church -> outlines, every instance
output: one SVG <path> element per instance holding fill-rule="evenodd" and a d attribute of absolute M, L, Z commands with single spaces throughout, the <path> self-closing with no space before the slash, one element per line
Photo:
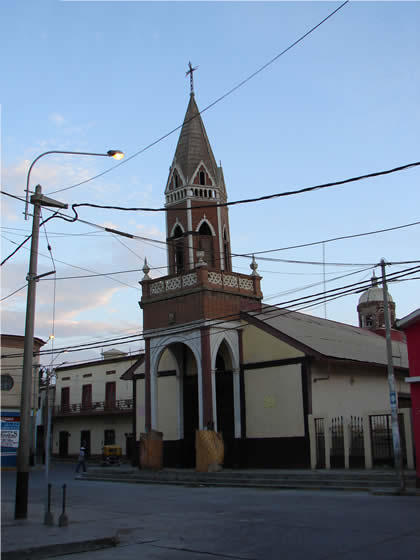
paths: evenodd
<path fill-rule="evenodd" d="M 362 466 L 370 467 L 393 461 L 390 426 L 382 291 L 373 277 L 371 287 L 361 296 L 358 308 L 360 327 L 349 325 L 263 304 L 263 295 L 256 262 L 252 259 L 249 275 L 232 272 L 230 231 L 226 189 L 222 167 L 217 164 L 191 87 L 190 98 L 166 184 L 165 193 L 168 276 L 151 279 L 147 260 L 143 269 L 141 306 L 146 355 L 127 370 L 121 378 L 133 380 L 136 413 L 133 428 L 136 439 L 153 430 L 163 433 L 163 466 L 194 468 L 196 459 L 195 430 L 213 429 L 224 437 L 224 467 L 307 467 L 320 468 Z M 393 354 L 405 461 L 408 467 L 413 463 L 409 386 L 405 381 L 408 371 L 406 344 L 401 333 L 393 331 Z M 390 297 L 391 312 L 395 324 L 395 305 Z"/>

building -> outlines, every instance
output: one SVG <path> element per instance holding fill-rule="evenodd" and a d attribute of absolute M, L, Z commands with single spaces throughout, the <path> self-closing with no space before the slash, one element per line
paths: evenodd
<path fill-rule="evenodd" d="M 359 300 L 360 328 L 262 304 L 261 279 L 253 259 L 249 276 L 232 272 L 227 195 L 222 169 L 216 162 L 192 91 L 165 189 L 166 225 L 168 248 L 168 276 L 152 279 L 145 261 L 141 303 L 145 342 L 145 360 L 125 373 L 124 377 L 136 383 L 137 417 L 135 431 L 137 441 L 142 431 L 156 430 L 163 433 L 164 465 L 190 467 L 195 465 L 195 431 L 213 427 L 223 434 L 225 445 L 225 466 L 271 467 L 295 467 L 368 466 L 392 462 L 386 346 L 383 335 L 383 301 L 375 281 Z M 399 332 L 393 334 L 393 350 L 400 405 L 410 406 L 409 387 L 404 380 L 408 370 L 406 345 Z M 407 466 L 414 464 L 408 408 L 400 414 Z"/>
<path fill-rule="evenodd" d="M 1 334 L 0 338 L 1 344 L 1 419 L 2 455 L 1 464 L 2 468 L 14 468 L 16 464 L 16 457 L 19 439 L 20 412 L 23 363 L 24 337 L 19 335 Z M 36 449 L 36 414 L 39 407 L 38 403 L 39 395 L 39 359 L 38 352 L 45 342 L 38 338 L 34 338 L 34 349 L 33 370 L 30 401 L 32 409 L 32 420 L 31 457 Z"/>
<path fill-rule="evenodd" d="M 409 383 L 411 389 L 412 411 L 412 417 L 416 454 L 416 484 L 420 488 L 420 308 L 419 308 L 397 322 L 397 327 L 404 331 L 407 338 L 408 352 L 410 368 L 410 377 L 405 380 Z"/>
<path fill-rule="evenodd" d="M 77 456 L 81 445 L 85 445 L 87 455 L 102 456 L 102 446 L 112 444 L 121 446 L 123 455 L 130 455 L 132 445 L 133 405 L 132 382 L 120 378 L 122 374 L 132 365 L 142 360 L 143 354 L 127 354 L 118 350 L 112 349 L 102 353 L 102 359 L 71 365 L 63 365 L 56 368 L 55 401 L 53 411 L 52 453 L 60 457 Z"/>

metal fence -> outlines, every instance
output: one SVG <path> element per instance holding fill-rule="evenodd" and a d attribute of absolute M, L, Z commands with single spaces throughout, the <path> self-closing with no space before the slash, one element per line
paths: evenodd
<path fill-rule="evenodd" d="M 331 468 L 344 468 L 345 464 L 344 451 L 344 426 L 343 417 L 339 416 L 331 419 L 331 441 L 330 462 Z"/>
<path fill-rule="evenodd" d="M 315 418 L 315 428 L 316 450 L 316 469 L 325 468 L 325 459 L 325 441 L 324 422 L 324 418 Z"/>
<path fill-rule="evenodd" d="M 372 461 L 374 466 L 385 465 L 394 465 L 394 459 L 392 435 L 391 417 L 390 413 L 385 415 L 373 415 L 369 416 L 372 452 Z M 401 452 L 403 459 L 405 465 L 407 460 L 404 424 L 404 418 L 403 414 L 399 414 L 398 417 L 401 446 Z"/>
<path fill-rule="evenodd" d="M 364 468 L 365 464 L 364 442 L 363 419 L 362 417 L 355 416 L 351 416 L 350 419 L 349 429 L 350 435 L 349 464 L 349 468 Z"/>

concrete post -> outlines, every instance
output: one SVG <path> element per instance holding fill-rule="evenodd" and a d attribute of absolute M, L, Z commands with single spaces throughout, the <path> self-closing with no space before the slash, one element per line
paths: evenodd
<path fill-rule="evenodd" d="M 373 465 L 372 454 L 371 440 L 370 427 L 369 414 L 363 414 L 363 431 L 364 445 L 365 467 L 367 469 L 372 469 Z"/>

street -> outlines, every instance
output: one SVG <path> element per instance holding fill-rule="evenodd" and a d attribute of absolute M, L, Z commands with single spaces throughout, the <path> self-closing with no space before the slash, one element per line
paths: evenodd
<path fill-rule="evenodd" d="M 74 479 L 75 465 L 70 463 L 54 463 L 50 471 L 50 481 L 53 486 L 53 512 L 61 513 L 61 486 L 67 484 L 67 512 L 70 527 L 56 528 L 54 532 L 77 530 L 77 524 L 86 531 L 90 525 L 99 526 L 111 536 L 117 533 L 121 544 L 114 548 L 71 554 L 73 560 L 103 560 L 121 558 L 200 560 L 212 556 L 218 558 L 256 560 L 285 558 L 289 560 L 311 559 L 316 560 L 373 560 L 417 560 L 420 556 L 420 505 L 418 497 L 376 496 L 363 492 L 295 491 L 228 488 L 184 487 L 79 481 Z M 45 498 L 45 484 L 44 473 L 41 469 L 30 473 L 29 513 L 42 510 Z M 3 539 L 7 535 L 9 519 L 5 517 L 4 511 L 9 512 L 14 502 L 15 472 L 2 472 Z M 41 523 L 38 530 L 41 538 L 44 528 Z"/>

